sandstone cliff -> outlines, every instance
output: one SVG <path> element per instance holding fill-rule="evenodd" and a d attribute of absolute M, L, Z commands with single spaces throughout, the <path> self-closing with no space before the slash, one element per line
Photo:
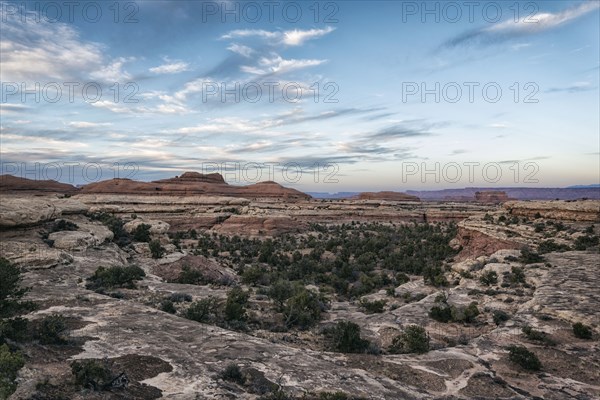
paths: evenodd
<path fill-rule="evenodd" d="M 375 200 L 398 201 L 412 201 L 417 202 L 421 200 L 418 197 L 399 192 L 387 191 L 381 191 L 379 192 L 366 192 L 360 193 L 357 197 L 361 200 Z"/>

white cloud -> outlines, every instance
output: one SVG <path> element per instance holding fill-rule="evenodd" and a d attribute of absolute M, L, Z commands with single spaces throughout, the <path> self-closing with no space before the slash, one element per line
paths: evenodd
<path fill-rule="evenodd" d="M 73 121 L 68 123 L 69 128 L 70 127 L 77 128 L 88 128 L 103 127 L 110 126 L 113 124 L 111 123 L 98 123 L 83 121 Z"/>
<path fill-rule="evenodd" d="M 525 32 L 537 32 L 554 28 L 565 23 L 575 19 L 599 8 L 600 3 L 596 1 L 586 1 L 579 5 L 557 13 L 542 13 L 536 14 L 530 17 L 523 17 L 516 21 L 512 19 L 491 26 L 485 29 L 487 32 L 507 33 Z"/>
<path fill-rule="evenodd" d="M 150 72 L 158 74 L 173 74 L 182 72 L 189 71 L 189 64 L 185 62 L 181 61 L 175 61 L 168 63 L 155 67 L 149 69 Z"/>
<path fill-rule="evenodd" d="M 333 31 L 336 28 L 328 27 L 324 29 L 299 30 L 295 29 L 296 30 L 286 31 L 283 34 L 283 43 L 289 46 L 297 46 L 302 45 L 305 41 L 317 38 L 325 35 Z"/>
<path fill-rule="evenodd" d="M 92 71 L 102 66 L 103 62 L 102 50 L 100 44 L 81 41 L 78 34 L 72 27 L 62 23 L 50 23 L 45 19 L 30 15 L 26 18 L 18 14 L 7 13 L 6 7 L 0 7 L 0 17 L 2 21 L 2 35 L 0 39 L 0 49 L 2 53 L 2 67 L 0 71 L 0 80 L 5 81 L 38 81 L 43 79 L 50 80 L 55 79 L 68 80 L 86 71 Z"/>
<path fill-rule="evenodd" d="M 261 75 L 283 73 L 308 67 L 317 66 L 326 62 L 328 60 L 306 59 L 283 59 L 280 55 L 275 55 L 270 58 L 264 57 L 260 59 L 257 66 L 241 66 L 241 71 L 257 75 Z"/>
<path fill-rule="evenodd" d="M 221 39 L 229 39 L 240 38 L 251 37 L 255 36 L 265 38 L 275 38 L 280 37 L 281 34 L 278 32 L 274 32 L 263 30 L 247 29 L 242 30 L 234 30 L 222 36 L 221 35 Z"/>
<path fill-rule="evenodd" d="M 241 55 L 247 58 L 248 58 L 254 53 L 253 49 L 247 46 L 234 43 L 234 44 L 230 45 L 227 49 L 233 52 Z"/>
<path fill-rule="evenodd" d="M 321 37 L 335 30 L 333 27 L 327 27 L 323 29 L 297 30 L 299 29 L 284 31 L 249 30 L 233 30 L 222 36 L 221 39 L 230 39 L 256 37 L 269 40 L 274 44 L 282 44 L 288 46 L 298 46 L 302 45 L 309 40 Z"/>
<path fill-rule="evenodd" d="M 136 60 L 133 58 L 127 58 L 121 57 L 114 60 L 109 64 L 91 73 L 90 76 L 93 79 L 101 81 L 108 83 L 112 83 L 116 82 L 123 83 L 127 81 L 132 79 L 132 77 L 127 71 L 123 71 L 122 69 L 125 63 L 130 62 Z"/>

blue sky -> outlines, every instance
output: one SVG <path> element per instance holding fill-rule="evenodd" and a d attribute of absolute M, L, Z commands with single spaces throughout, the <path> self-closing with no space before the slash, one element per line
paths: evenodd
<path fill-rule="evenodd" d="M 189 170 L 223 172 L 230 183 L 240 184 L 269 179 L 307 191 L 401 190 L 479 186 L 559 186 L 600 183 L 599 77 L 600 73 L 600 17 L 598 1 L 481 2 L 471 8 L 467 2 L 346 1 L 330 2 L 271 2 L 271 9 L 262 2 L 143 1 L 105 2 L 79 2 L 70 10 L 67 2 L 21 2 L 1 2 L 2 23 L 1 54 L 2 107 L 1 136 L 2 172 L 41 179 L 59 177 L 76 184 L 118 176 L 146 180 L 173 176 Z"/>

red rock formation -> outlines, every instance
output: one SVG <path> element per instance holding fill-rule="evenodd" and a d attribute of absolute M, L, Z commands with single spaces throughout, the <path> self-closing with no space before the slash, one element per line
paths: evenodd
<path fill-rule="evenodd" d="M 475 193 L 475 199 L 477 202 L 498 204 L 509 200 L 507 194 L 503 191 L 479 191 Z"/>
<path fill-rule="evenodd" d="M 470 258 L 476 258 L 483 255 L 488 256 L 502 249 L 520 249 L 523 245 L 516 242 L 510 241 L 487 235 L 483 232 L 462 227 L 459 227 L 457 235 L 458 242 L 462 249 L 456 257 L 457 262 Z"/>
<path fill-rule="evenodd" d="M 174 195 L 178 196 L 199 195 L 243 197 L 254 199 L 259 198 L 278 198 L 288 200 L 309 200 L 310 196 L 294 189 L 284 187 L 275 182 L 269 181 L 246 186 L 235 186 L 227 184 L 221 175 L 216 173 L 206 175 L 194 172 L 187 172 L 179 177 L 172 178 L 150 182 L 139 182 L 126 179 L 114 179 L 90 184 L 83 187 L 80 193 L 89 194 L 124 194 L 147 195 Z"/>
<path fill-rule="evenodd" d="M 418 197 L 399 192 L 387 191 L 382 191 L 380 192 L 363 192 L 358 195 L 358 199 L 363 200 L 376 200 L 399 201 L 408 201 L 419 202 L 420 200 Z"/>
<path fill-rule="evenodd" d="M 0 193 L 50 193 L 73 194 L 79 190 L 74 186 L 58 182 L 53 180 L 35 180 L 17 177 L 10 175 L 0 175 Z"/>

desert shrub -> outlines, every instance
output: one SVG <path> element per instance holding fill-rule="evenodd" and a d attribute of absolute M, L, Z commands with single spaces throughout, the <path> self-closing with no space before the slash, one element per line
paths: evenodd
<path fill-rule="evenodd" d="M 549 337 L 547 333 L 534 329 L 530 326 L 526 326 L 522 328 L 523 335 L 524 334 L 529 340 L 541 342 L 550 345 L 552 345 L 556 343 Z"/>
<path fill-rule="evenodd" d="M 524 264 L 530 264 L 542 262 L 544 261 L 544 258 L 537 253 L 532 251 L 527 247 L 523 247 L 521 250 L 521 254 L 518 261 Z"/>
<path fill-rule="evenodd" d="M 23 296 L 27 293 L 29 289 L 22 287 L 22 272 L 20 268 L 14 265 L 4 258 L 0 258 L 0 344 L 5 343 L 6 339 L 19 340 L 24 337 L 27 325 L 27 321 L 19 316 L 24 314 L 34 309 L 35 305 L 31 302 L 22 300 Z"/>
<path fill-rule="evenodd" d="M 450 322 L 452 319 L 452 312 L 450 307 L 446 304 L 440 306 L 436 305 L 431 308 L 429 312 L 429 316 L 433 319 L 439 322 L 446 323 Z"/>
<path fill-rule="evenodd" d="M 577 322 L 572 325 L 573 332 L 576 337 L 582 339 L 592 339 L 592 331 L 591 327 L 580 322 Z"/>
<path fill-rule="evenodd" d="M 66 335 L 67 329 L 66 319 L 61 315 L 57 314 L 53 314 L 45 317 L 40 322 L 36 334 L 36 338 L 43 344 L 63 344 L 67 343 Z"/>
<path fill-rule="evenodd" d="M 287 300 L 294 295 L 295 289 L 292 283 L 286 280 L 279 280 L 272 285 L 271 285 L 267 291 L 267 295 L 275 302 L 279 310 L 283 310 L 286 300 Z"/>
<path fill-rule="evenodd" d="M 70 221 L 67 221 L 63 219 L 54 222 L 50 229 L 50 232 L 67 231 L 75 231 L 78 229 L 78 225 Z"/>
<path fill-rule="evenodd" d="M 541 369 L 542 367 L 541 363 L 538 357 L 532 352 L 521 346 L 512 345 L 508 347 L 509 353 L 509 360 L 514 363 L 527 370 L 537 371 Z"/>
<path fill-rule="evenodd" d="M 96 290 L 108 288 L 128 288 L 132 289 L 136 288 L 135 281 L 141 280 L 145 275 L 144 270 L 137 266 L 127 266 L 123 267 L 119 266 L 108 267 L 110 268 L 99 267 L 91 277 L 87 278 L 86 288 L 93 290 Z"/>
<path fill-rule="evenodd" d="M 598 246 L 600 240 L 598 236 L 586 235 L 584 236 L 579 236 L 575 241 L 575 242 L 574 246 L 576 250 L 585 250 L 591 247 Z"/>
<path fill-rule="evenodd" d="M 334 351 L 344 353 L 362 353 L 366 351 L 369 346 L 369 341 L 362 339 L 360 334 L 361 332 L 360 326 L 350 321 L 339 321 L 330 333 L 331 337 L 331 349 Z"/>
<path fill-rule="evenodd" d="M 462 322 L 469 323 L 473 322 L 480 313 L 476 302 L 472 302 L 466 307 L 457 307 L 453 305 L 449 306 L 446 302 L 442 302 L 432 307 L 429 312 L 429 316 L 436 321 L 444 323 L 453 322 Z"/>
<path fill-rule="evenodd" d="M 410 325 L 399 335 L 394 338 L 390 350 L 391 353 L 425 353 L 429 351 L 429 347 L 430 339 L 424 327 L 416 325 Z"/>
<path fill-rule="evenodd" d="M 8 399 L 12 393 L 16 390 L 17 385 L 15 381 L 16 380 L 18 371 L 24 366 L 25 362 L 21 353 L 11 351 L 7 344 L 2 344 L 0 347 L 0 398 L 4 399 Z"/>
<path fill-rule="evenodd" d="M 133 235 L 134 240 L 138 241 L 139 242 L 150 242 L 151 238 L 150 231 L 151 225 L 146 224 L 142 223 L 135 228 L 132 233 Z"/>
<path fill-rule="evenodd" d="M 322 298 L 316 293 L 303 287 L 298 287 L 295 294 L 286 301 L 284 308 L 284 323 L 286 327 L 298 326 L 301 329 L 306 329 L 314 325 L 321 318 L 321 314 L 324 308 L 324 299 Z"/>
<path fill-rule="evenodd" d="M 155 239 L 150 242 L 149 245 L 150 250 L 152 257 L 156 259 L 160 258 L 164 255 L 165 251 L 164 247 L 161 245 L 160 241 Z"/>
<path fill-rule="evenodd" d="M 76 360 L 71 363 L 71 371 L 75 381 L 75 384 L 81 387 L 98 391 L 104 390 L 111 382 L 113 378 L 113 374 L 107 363 L 92 359 L 85 360 Z"/>
<path fill-rule="evenodd" d="M 396 274 L 395 278 L 396 282 L 396 285 L 400 285 L 410 282 L 410 277 L 406 274 L 401 272 L 397 274 Z"/>
<path fill-rule="evenodd" d="M 569 251 L 570 249 L 569 245 L 563 244 L 558 244 L 553 240 L 546 240 L 539 243 L 538 248 L 538 253 L 543 254 L 551 252 L 562 252 Z"/>
<path fill-rule="evenodd" d="M 237 383 L 241 385 L 245 384 L 245 378 L 239 366 L 235 364 L 229 364 L 220 374 L 221 379 L 228 381 Z"/>
<path fill-rule="evenodd" d="M 204 277 L 203 273 L 199 270 L 190 268 L 188 265 L 184 265 L 177 279 L 174 280 L 174 282 L 182 284 L 189 284 L 200 285 L 208 282 Z"/>
<path fill-rule="evenodd" d="M 173 302 L 171 300 L 165 299 L 160 304 L 160 310 L 171 314 L 176 314 L 177 311 L 175 307 Z"/>
<path fill-rule="evenodd" d="M 235 287 L 228 292 L 228 293 L 224 311 L 225 320 L 230 321 L 244 321 L 246 318 L 246 306 L 248 302 L 249 298 L 249 293 L 243 290 L 239 287 Z"/>
<path fill-rule="evenodd" d="M 480 278 L 480 282 L 485 285 L 488 286 L 497 284 L 498 280 L 498 276 L 496 272 L 491 270 L 486 271 L 481 274 Z"/>
<path fill-rule="evenodd" d="M 379 313 L 383 313 L 384 311 L 385 305 L 388 303 L 384 300 L 369 301 L 365 299 L 363 299 L 360 303 L 361 308 L 368 314 Z"/>
<path fill-rule="evenodd" d="M 129 244 L 131 240 L 130 236 L 124 228 L 124 221 L 117 217 L 113 215 L 102 212 L 97 213 L 93 213 L 88 216 L 93 220 L 98 220 L 107 227 L 113 232 L 113 242 L 122 247 Z"/>
<path fill-rule="evenodd" d="M 176 292 L 177 293 L 172 293 L 168 298 L 171 302 L 176 303 L 187 302 L 191 302 L 193 297 L 189 294 Z"/>
<path fill-rule="evenodd" d="M 512 266 L 510 274 L 509 273 L 508 277 L 511 283 L 516 284 L 521 283 L 525 283 L 525 276 L 524 269 L 520 267 L 516 267 Z"/>
<path fill-rule="evenodd" d="M 185 317 L 188 319 L 204 323 L 214 320 L 217 314 L 218 309 L 216 299 L 212 297 L 207 297 L 207 298 L 196 301 L 192 303 L 185 313 Z"/>
<path fill-rule="evenodd" d="M 500 325 L 501 323 L 509 320 L 510 318 L 509 314 L 501 310 L 494 310 L 492 314 L 493 320 L 496 325 Z"/>

